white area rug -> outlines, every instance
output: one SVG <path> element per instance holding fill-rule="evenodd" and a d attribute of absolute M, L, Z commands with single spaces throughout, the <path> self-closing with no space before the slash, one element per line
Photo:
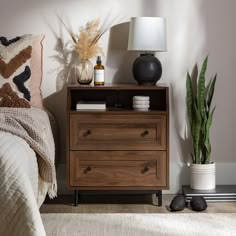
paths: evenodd
<path fill-rule="evenodd" d="M 155 236 L 163 235 L 168 236 L 178 235 L 181 236 L 196 236 L 194 235 L 203 236 L 209 235 L 216 236 L 236 236 L 236 213 L 230 214 L 231 213 L 225 214 L 217 213 L 213 214 L 199 213 L 189 214 L 185 213 L 175 214 L 110 214 L 61 214 L 42 214 L 43 222 L 48 236 Z"/>

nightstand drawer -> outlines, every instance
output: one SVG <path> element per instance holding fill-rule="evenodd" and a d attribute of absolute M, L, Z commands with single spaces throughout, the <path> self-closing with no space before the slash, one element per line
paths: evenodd
<path fill-rule="evenodd" d="M 138 154 L 138 152 L 112 151 L 95 152 L 83 151 L 70 152 L 70 185 L 80 187 L 91 187 L 95 186 L 100 187 L 126 187 L 130 186 L 135 187 L 143 187 L 166 186 L 167 181 L 166 178 L 166 153 L 164 152 L 151 151 L 147 152 L 145 151 Z"/>
<path fill-rule="evenodd" d="M 106 115 L 102 116 L 90 115 L 76 115 L 78 114 L 70 116 L 70 149 L 75 150 L 144 150 L 166 150 L 166 115 L 139 115 L 135 114 L 110 116 Z"/>

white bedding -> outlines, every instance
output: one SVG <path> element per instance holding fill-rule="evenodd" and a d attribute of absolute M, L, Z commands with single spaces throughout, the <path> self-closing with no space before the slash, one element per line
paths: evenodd
<path fill-rule="evenodd" d="M 0 235 L 8 236 L 42 236 L 46 235 L 42 222 L 38 208 L 42 203 L 46 195 L 47 189 L 42 187 L 42 185 L 47 184 L 39 180 L 39 174 L 37 161 L 35 152 L 29 146 L 24 139 L 6 132 L 0 131 Z"/>

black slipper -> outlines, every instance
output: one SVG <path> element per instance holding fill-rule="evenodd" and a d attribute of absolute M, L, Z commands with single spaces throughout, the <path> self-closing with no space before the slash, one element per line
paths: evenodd
<path fill-rule="evenodd" d="M 175 196 L 172 201 L 170 205 L 171 212 L 172 211 L 180 211 L 184 209 L 186 205 L 185 197 L 182 195 L 178 195 L 180 196 Z"/>
<path fill-rule="evenodd" d="M 204 198 L 199 196 L 195 196 L 194 198 L 193 196 L 190 202 L 190 205 L 192 209 L 192 210 L 197 211 L 205 211 L 203 210 L 207 209 L 207 204 Z"/>

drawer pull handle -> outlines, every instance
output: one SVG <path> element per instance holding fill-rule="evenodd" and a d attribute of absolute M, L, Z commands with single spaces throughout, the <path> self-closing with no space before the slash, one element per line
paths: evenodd
<path fill-rule="evenodd" d="M 84 171 L 84 173 L 87 173 L 91 171 L 92 169 L 89 165 Z"/>
<path fill-rule="evenodd" d="M 146 130 L 140 135 L 143 137 L 147 136 L 149 133 L 149 132 L 150 131 Z"/>
<path fill-rule="evenodd" d="M 145 166 L 143 170 L 142 169 L 141 173 L 144 174 L 149 171 L 149 167 L 147 166 Z"/>
<path fill-rule="evenodd" d="M 87 130 L 84 134 L 85 138 L 86 137 L 92 134 L 91 130 Z"/>

